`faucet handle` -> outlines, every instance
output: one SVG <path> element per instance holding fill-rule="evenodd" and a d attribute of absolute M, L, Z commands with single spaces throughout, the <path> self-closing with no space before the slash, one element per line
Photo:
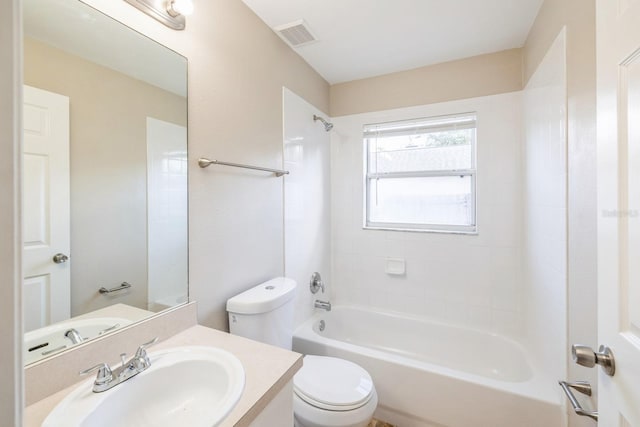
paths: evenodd
<path fill-rule="evenodd" d="M 132 357 L 136 360 L 144 360 L 145 365 L 149 366 L 151 363 L 149 360 L 149 356 L 147 356 L 147 349 L 153 345 L 158 342 L 158 337 L 156 337 L 150 341 L 140 345 L 136 351 L 136 355 Z"/>
<path fill-rule="evenodd" d="M 314 272 L 311 277 L 310 282 L 310 289 L 312 294 L 316 294 L 320 289 L 324 294 L 325 290 L 325 286 L 319 273 L 318 272 Z"/>
<path fill-rule="evenodd" d="M 134 357 L 137 358 L 147 358 L 146 349 L 153 345 L 157 343 L 159 339 L 157 336 L 150 341 L 146 343 L 141 344 L 138 348 Z"/>
<path fill-rule="evenodd" d="M 102 385 L 112 381 L 113 377 L 111 368 L 105 363 L 101 363 L 92 367 L 79 372 L 79 375 L 85 375 L 90 373 L 95 370 L 99 370 L 98 371 L 95 382 L 96 385 Z"/>

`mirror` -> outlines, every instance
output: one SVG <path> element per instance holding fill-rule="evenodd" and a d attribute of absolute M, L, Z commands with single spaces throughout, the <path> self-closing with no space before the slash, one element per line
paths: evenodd
<path fill-rule="evenodd" d="M 23 193 L 24 259 L 23 308 L 25 320 L 25 363 L 34 362 L 187 301 L 188 286 L 187 253 L 187 60 L 178 54 L 77 0 L 24 0 L 23 5 L 24 27 L 24 117 Z"/>

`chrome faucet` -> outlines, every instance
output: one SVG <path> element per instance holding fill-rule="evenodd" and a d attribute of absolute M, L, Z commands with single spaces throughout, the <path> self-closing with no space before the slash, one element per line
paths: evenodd
<path fill-rule="evenodd" d="M 65 332 L 64 336 L 72 341 L 73 344 L 78 344 L 83 342 L 84 340 L 80 334 L 75 328 L 71 328 Z"/>
<path fill-rule="evenodd" d="M 315 300 L 314 306 L 317 308 L 323 309 L 327 311 L 331 311 L 331 304 L 329 301 Z"/>
<path fill-rule="evenodd" d="M 106 363 L 101 363 L 78 373 L 84 375 L 97 370 L 97 375 L 93 387 L 93 392 L 98 393 L 106 391 L 144 371 L 151 366 L 151 362 L 146 352 L 146 349 L 157 342 L 157 337 L 152 340 L 139 346 L 134 356 L 126 362 L 126 353 L 121 354 L 122 365 L 113 371 Z"/>

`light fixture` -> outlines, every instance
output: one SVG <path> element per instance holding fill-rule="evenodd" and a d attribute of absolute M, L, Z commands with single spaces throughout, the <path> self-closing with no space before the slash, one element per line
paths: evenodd
<path fill-rule="evenodd" d="M 186 21 L 184 16 L 192 14 L 194 8 L 192 0 L 124 0 L 128 3 L 169 27 L 176 30 L 184 30 Z"/>

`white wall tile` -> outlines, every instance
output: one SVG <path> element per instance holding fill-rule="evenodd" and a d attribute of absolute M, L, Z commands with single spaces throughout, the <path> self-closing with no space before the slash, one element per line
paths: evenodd
<path fill-rule="evenodd" d="M 468 318 L 469 326 L 475 329 L 486 330 L 491 329 L 492 325 L 492 312 L 490 308 L 483 306 L 470 306 L 469 309 L 469 314 Z"/>
<path fill-rule="evenodd" d="M 517 334 L 520 326 L 522 285 L 521 256 L 522 203 L 521 198 L 521 93 L 512 93 L 453 102 L 334 118 L 335 127 L 332 133 L 331 162 L 333 268 L 334 285 L 338 290 L 332 295 L 336 302 L 361 305 L 425 316 L 441 321 L 493 331 L 497 330 Z M 362 230 L 363 124 L 456 113 L 476 110 L 478 117 L 478 235 L 466 235 L 368 230 Z M 391 276 L 384 271 L 387 256 L 406 259 L 406 272 L 405 276 Z M 345 253 L 360 257 L 354 269 L 345 260 Z M 509 328 L 502 323 L 506 311 L 511 318 Z M 497 288 L 505 295 L 494 295 Z M 497 310 L 501 313 L 493 317 L 492 310 Z M 357 290 L 353 292 L 342 292 L 350 288 Z"/>
<path fill-rule="evenodd" d="M 567 254 L 567 171 L 566 156 L 567 150 L 566 127 L 566 80 L 565 37 L 563 31 L 549 50 L 525 89 L 523 99 L 525 170 L 524 179 L 523 267 L 525 282 L 523 298 L 526 303 L 524 316 L 530 349 L 537 353 L 538 358 L 552 378 L 566 378 Z M 503 301 L 496 301 L 502 306 Z"/>
<path fill-rule="evenodd" d="M 352 280 L 353 272 L 348 263 L 352 249 L 348 239 L 338 238 L 331 242 L 330 179 L 330 139 L 323 126 L 313 120 L 313 115 L 323 115 L 319 110 L 289 90 L 283 89 L 284 138 L 284 161 L 291 173 L 284 178 L 284 234 L 285 248 L 284 253 L 285 275 L 297 281 L 298 285 L 296 300 L 295 325 L 300 324 L 314 312 L 313 303 L 315 299 L 327 299 L 334 285 L 331 279 L 331 251 L 333 247 L 336 252 L 336 262 L 340 264 L 346 283 Z M 308 284 L 312 273 L 316 271 L 320 273 L 327 289 L 324 294 L 311 294 Z M 338 294 L 347 301 L 350 297 L 346 287 L 335 287 Z"/>
<path fill-rule="evenodd" d="M 494 309 L 492 312 L 492 329 L 496 332 L 504 335 L 511 336 L 521 333 L 522 329 L 522 318 L 519 313 L 513 311 L 499 310 Z"/>

